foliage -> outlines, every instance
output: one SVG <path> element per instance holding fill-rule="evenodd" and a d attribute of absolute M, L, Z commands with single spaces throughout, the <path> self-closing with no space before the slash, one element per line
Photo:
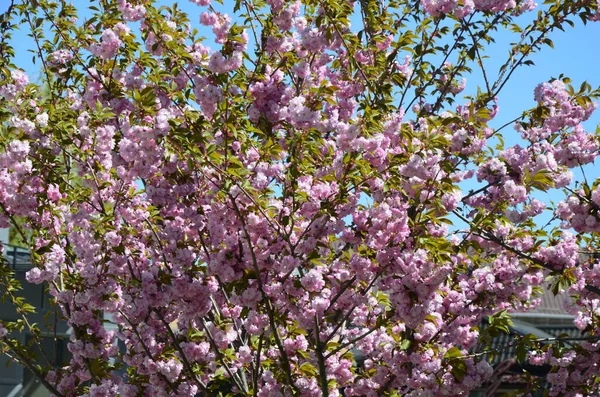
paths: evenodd
<path fill-rule="evenodd" d="M 0 269 L 3 297 L 20 309 L 21 320 L 0 322 L 1 350 L 30 368 L 55 396 L 246 396 L 465 395 L 493 377 L 493 370 L 486 358 L 493 337 L 509 330 L 511 312 L 535 308 L 545 287 L 575 296 L 570 306 L 582 338 L 538 341 L 532 334 L 517 342 L 519 361 L 551 366 L 551 395 L 590 395 L 600 389 L 599 347 L 600 281 L 597 258 L 580 256 L 580 250 L 596 250 L 599 229 L 600 181 L 585 180 L 575 184 L 570 170 L 593 163 L 599 152 L 599 138 L 581 125 L 594 112 L 599 91 L 584 83 L 576 90 L 565 76 L 540 84 L 534 93 L 537 107 L 501 127 L 492 128 L 498 110 L 497 97 L 517 68 L 531 64 L 530 55 L 552 45 L 551 34 L 571 27 L 578 18 L 585 23 L 599 19 L 596 0 L 548 1 L 536 11 L 531 0 L 360 0 L 236 0 L 221 6 L 208 0 L 193 0 L 202 10 L 200 21 L 192 21 L 177 5 L 159 6 L 150 0 L 100 0 L 76 5 L 90 8 L 79 21 L 76 8 L 65 1 L 31 0 L 13 4 L 0 20 L 0 120 L 6 127 L 0 138 L 0 224 L 14 227 L 31 251 L 35 267 L 26 274 L 30 283 L 45 283 L 73 332 L 68 346 L 73 358 L 66 368 L 38 367 L 13 333 L 37 328 L 26 320 L 33 309 L 13 294 L 21 287 L 6 264 Z M 12 59 L 11 32 L 27 28 L 35 44 L 33 60 L 42 70 L 42 83 L 34 84 Z M 503 28 L 515 31 L 517 39 L 499 71 L 485 69 L 485 51 Z M 467 76 L 480 72 L 484 79 L 475 96 L 461 97 Z M 505 144 L 501 134 L 511 125 L 521 136 L 520 144 Z M 541 201 L 539 192 L 568 195 L 554 207 Z M 541 227 L 533 219 L 547 213 L 561 220 Z M 523 12 L 532 22 L 520 25 Z M 119 331 L 107 330 L 110 321 Z"/>

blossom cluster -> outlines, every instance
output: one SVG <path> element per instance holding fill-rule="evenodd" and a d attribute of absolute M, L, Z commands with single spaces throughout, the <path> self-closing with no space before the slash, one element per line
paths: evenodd
<path fill-rule="evenodd" d="M 445 29 L 433 30 L 424 21 L 422 44 L 397 13 L 377 7 L 358 9 L 365 2 L 318 3 L 289 0 L 249 1 L 227 13 L 207 0 L 192 0 L 200 7 L 199 20 L 192 21 L 176 7 L 156 8 L 151 1 L 120 0 L 94 15 L 94 22 L 79 26 L 68 7 L 51 22 L 58 39 L 45 41 L 42 53 L 49 95 L 23 73 L 1 60 L 0 105 L 7 133 L 0 135 L 0 226 L 19 226 L 36 262 L 26 280 L 46 286 L 69 329 L 69 364 L 38 374 L 55 396 L 193 396 L 230 395 L 283 396 L 466 395 L 494 377 L 494 369 L 482 352 L 494 331 L 480 326 L 488 317 L 535 308 L 548 280 L 578 297 L 570 307 L 577 326 L 592 339 L 568 351 L 531 349 L 530 363 L 554 366 L 548 380 L 555 395 L 593 392 L 600 387 L 596 368 L 586 378 L 575 374 L 587 361 L 598 357 L 600 275 L 596 261 L 579 257 L 584 242 L 593 250 L 599 230 L 600 185 L 596 180 L 572 190 L 573 169 L 594 163 L 599 151 L 598 138 L 582 126 L 596 111 L 591 90 L 575 92 L 564 79 L 540 84 L 533 94 L 538 108 L 526 113 L 514 127 L 523 140 L 491 149 L 501 132 L 490 125 L 500 112 L 493 87 L 503 87 L 503 76 L 483 94 L 465 100 L 466 73 L 478 63 L 450 59 L 455 48 L 467 54 L 463 36 L 454 47 L 440 45 Z M 495 17 L 509 24 L 515 15 L 535 7 L 533 1 L 483 0 L 422 0 L 414 21 L 472 16 L 488 27 Z M 571 189 L 554 213 L 562 222 L 551 235 L 533 222 L 548 209 L 535 191 Z M 5 341 L 21 323 L 0 324 L 0 341 Z M 31 15 L 53 9 L 43 0 L 39 9 L 24 6 Z M 350 26 L 350 19 L 363 14 L 360 32 Z M 28 358 L 16 343 L 0 345 Z M 200 25 L 212 40 L 209 44 L 193 29 Z M 593 19 L 584 5 L 571 11 Z M 544 18 L 531 28 L 547 32 Z M 458 33 L 466 21 L 451 18 Z M 441 64 L 434 55 L 438 50 L 445 56 Z"/>
<path fill-rule="evenodd" d="M 421 3 L 427 12 L 433 16 L 437 16 L 443 13 L 455 15 L 457 17 L 462 18 L 476 11 L 501 12 L 510 10 L 516 14 L 520 14 L 535 9 L 537 5 L 533 0 L 526 0 L 518 2 L 514 0 L 467 0 L 463 1 L 453 0 L 421 0 Z"/>

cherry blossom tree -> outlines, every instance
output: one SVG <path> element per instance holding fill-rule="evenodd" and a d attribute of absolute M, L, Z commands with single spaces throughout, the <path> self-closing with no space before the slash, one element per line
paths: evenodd
<path fill-rule="evenodd" d="M 549 1 L 540 7 L 529 0 L 228 0 L 221 4 L 195 0 L 201 16 L 192 20 L 174 4 L 160 7 L 151 0 L 102 0 L 70 4 L 65 0 L 27 0 L 12 3 L 1 19 L 0 68 L 0 227 L 14 226 L 31 251 L 34 268 L 26 274 L 29 283 L 44 283 L 71 330 L 71 362 L 63 368 L 39 365 L 26 345 L 11 335 L 39 327 L 27 319 L 35 308 L 18 298 L 19 284 L 7 264 L 0 266 L 1 292 L 23 318 L 0 322 L 0 350 L 28 368 L 56 396 L 421 396 L 466 395 L 489 380 L 493 372 L 489 359 L 492 337 L 508 328 L 511 312 L 535 308 L 545 288 L 572 295 L 571 310 L 582 337 L 540 341 L 531 336 L 514 342 L 531 365 L 550 365 L 550 396 L 586 396 L 600 391 L 600 263 L 580 252 L 597 250 L 600 227 L 600 180 L 574 177 L 573 172 L 593 163 L 599 153 L 599 136 L 582 125 L 594 112 L 599 91 L 585 83 L 577 90 L 565 75 L 539 84 L 533 95 L 538 106 L 501 126 L 493 123 L 499 111 L 498 96 L 516 69 L 532 64 L 531 55 L 552 44 L 551 36 L 581 20 L 588 24 L 600 18 L 597 0 Z M 30 31 L 42 81 L 34 83 L 14 60 L 11 36 L 18 28 Z M 500 70 L 487 68 L 484 53 L 501 30 L 515 30 L 516 40 Z M 483 81 L 473 95 L 462 94 L 468 76 L 480 74 Z M 553 192 L 557 205 L 542 201 L 540 192 Z M 507 145 L 501 137 L 507 133 L 521 136 Z"/>

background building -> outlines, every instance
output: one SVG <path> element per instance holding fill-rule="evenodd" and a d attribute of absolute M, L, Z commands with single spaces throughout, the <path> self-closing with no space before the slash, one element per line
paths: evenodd
<path fill-rule="evenodd" d="M 580 331 L 573 326 L 573 316 L 567 313 L 564 302 L 569 296 L 562 295 L 554 296 L 548 289 L 542 297 L 541 304 L 529 312 L 512 314 L 514 324 L 511 328 L 511 334 L 502 335 L 494 339 L 493 344 L 501 352 L 493 359 L 494 374 L 491 380 L 485 384 L 478 390 L 471 393 L 471 397 L 497 397 L 524 387 L 521 376 L 525 370 L 536 376 L 543 378 L 547 373 L 550 367 L 536 367 L 519 364 L 515 358 L 515 347 L 504 348 L 514 342 L 514 336 L 533 334 L 540 338 L 552 338 L 566 333 L 572 336 L 579 336 Z M 67 348 L 70 332 L 67 322 L 63 321 L 50 303 L 46 285 L 31 284 L 26 281 L 25 274 L 32 266 L 29 252 L 25 249 L 8 244 L 8 229 L 0 229 L 0 240 L 4 246 L 4 256 L 23 287 L 19 294 L 36 307 L 36 313 L 29 316 L 29 322 L 38 324 L 42 329 L 41 340 L 42 348 L 51 365 L 59 366 L 68 363 L 71 357 Z M 50 394 L 30 373 L 21 366 L 11 362 L 7 356 L 0 354 L 0 397 L 46 397 Z M 17 314 L 11 304 L 0 302 L 0 319 L 9 321 L 17 319 Z M 14 336 L 26 343 L 33 342 L 31 333 L 26 332 Z M 532 395 L 534 397 L 542 397 L 544 389 Z"/>
<path fill-rule="evenodd" d="M 494 374 L 491 380 L 484 384 L 481 389 L 471 393 L 471 397 L 498 397 L 513 393 L 526 387 L 523 375 L 525 371 L 540 379 L 542 385 L 541 389 L 531 394 L 532 397 L 542 397 L 549 386 L 544 380 L 551 366 L 533 366 L 526 363 L 521 364 L 516 359 L 516 346 L 506 347 L 515 344 L 515 337 L 533 334 L 539 339 L 554 338 L 566 334 L 572 337 L 581 336 L 581 331 L 574 326 L 573 321 L 574 317 L 567 312 L 566 304 L 570 298 L 568 294 L 553 295 L 548 285 L 538 307 L 527 312 L 517 313 L 511 313 L 514 325 L 510 327 L 510 334 L 503 334 L 493 340 L 492 347 L 497 349 L 499 353 L 493 360 Z"/>
<path fill-rule="evenodd" d="M 70 355 L 67 346 L 69 335 L 69 328 L 66 322 L 58 320 L 59 317 L 50 303 L 46 285 L 31 284 L 26 281 L 25 274 L 31 267 L 30 254 L 26 249 L 9 245 L 8 229 L 0 229 L 0 240 L 4 247 L 4 257 L 15 273 L 15 278 L 19 280 L 23 289 L 16 294 L 25 298 L 26 302 L 36 306 L 36 312 L 28 316 L 29 323 L 37 323 L 41 330 L 40 341 L 45 355 L 52 365 L 61 365 L 69 361 Z M 0 397 L 46 397 L 50 394 L 27 370 L 13 362 L 5 355 L 0 354 Z M 19 318 L 11 302 L 0 302 L 0 320 L 12 321 Z M 23 342 L 32 344 L 32 352 L 36 349 L 32 334 L 27 332 L 12 336 Z"/>

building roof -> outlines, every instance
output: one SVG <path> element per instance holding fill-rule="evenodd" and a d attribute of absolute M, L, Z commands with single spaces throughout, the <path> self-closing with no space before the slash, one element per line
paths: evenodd
<path fill-rule="evenodd" d="M 569 294 L 564 292 L 556 295 L 551 291 L 550 284 L 547 284 L 544 288 L 544 293 L 542 294 L 540 303 L 535 307 L 530 310 L 512 313 L 511 314 L 514 318 L 537 323 L 568 323 L 572 324 L 573 315 L 569 314 L 568 310 L 569 302 L 573 299 Z"/>

